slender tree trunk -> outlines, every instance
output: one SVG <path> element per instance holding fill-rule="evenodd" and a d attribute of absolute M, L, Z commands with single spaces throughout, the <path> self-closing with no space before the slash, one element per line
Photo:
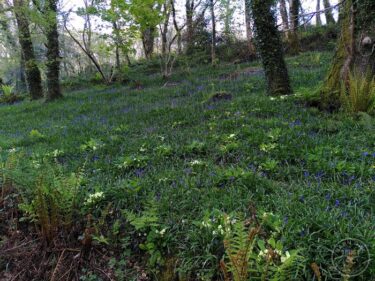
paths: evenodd
<path fill-rule="evenodd" d="M 119 29 L 116 21 L 113 21 L 112 25 L 114 33 L 115 45 L 115 49 L 116 67 L 117 71 L 119 72 L 121 68 L 120 50 L 120 40 Z"/>
<path fill-rule="evenodd" d="M 185 6 L 186 12 L 186 54 L 190 55 L 193 51 L 193 47 L 194 43 L 193 41 L 194 33 L 194 24 L 193 20 L 194 6 L 194 0 L 186 0 Z"/>
<path fill-rule="evenodd" d="M 285 32 L 286 37 L 288 35 L 289 25 L 288 13 L 287 11 L 286 4 L 285 0 L 280 0 L 280 11 L 282 22 L 283 29 Z"/>
<path fill-rule="evenodd" d="M 62 94 L 60 84 L 60 68 L 59 39 L 58 27 L 57 18 L 57 0 L 47 0 L 46 3 L 48 5 L 46 13 L 46 19 L 48 22 L 46 38 L 47 36 L 47 85 L 48 89 L 46 97 L 46 101 L 50 101 L 62 98 Z"/>
<path fill-rule="evenodd" d="M 350 0 L 346 0 L 341 10 L 341 33 L 337 43 L 337 47 L 331 67 L 321 91 L 321 105 L 323 109 L 330 110 L 334 110 L 340 107 L 340 102 L 339 95 L 344 83 L 348 83 L 349 74 L 354 72 L 362 75 L 370 80 L 374 78 L 375 72 L 375 17 L 373 16 L 375 12 L 375 1 L 371 0 L 364 0 L 360 1 Z"/>
<path fill-rule="evenodd" d="M 320 12 L 318 12 L 322 9 L 321 8 L 320 4 L 321 0 L 317 0 L 317 4 L 316 9 L 317 13 L 316 14 L 316 26 L 320 26 L 322 25 L 321 16 Z"/>
<path fill-rule="evenodd" d="M 33 48 L 33 45 L 29 28 L 29 22 L 25 10 L 28 9 L 27 2 L 24 2 L 24 0 L 14 0 L 14 9 L 18 28 L 19 42 L 21 46 L 22 52 L 25 62 L 25 71 L 28 89 L 31 99 L 39 99 L 43 97 L 43 93 L 41 75 L 40 71 L 38 67 Z"/>
<path fill-rule="evenodd" d="M 181 33 L 182 27 L 181 29 L 178 25 L 176 14 L 175 5 L 175 0 L 171 0 L 171 6 L 172 12 L 173 22 L 175 29 L 177 37 L 177 40 L 178 54 L 181 54 L 182 52 L 182 37 Z"/>
<path fill-rule="evenodd" d="M 325 15 L 327 23 L 328 24 L 335 24 L 335 20 L 333 16 L 332 9 L 328 9 L 331 7 L 329 0 L 323 0 L 324 7 L 325 11 Z"/>
<path fill-rule="evenodd" d="M 267 91 L 269 95 L 286 95 L 292 92 L 290 85 L 288 73 L 284 57 L 282 44 L 279 32 L 276 25 L 276 17 L 273 9 L 274 1 L 272 0 L 251 0 L 251 6 L 255 28 L 256 39 L 261 56 L 267 82 Z"/>
<path fill-rule="evenodd" d="M 216 22 L 215 11 L 215 7 L 214 0 L 210 0 L 210 7 L 211 15 L 212 29 L 211 48 L 211 59 L 212 65 L 215 65 L 216 63 Z"/>
<path fill-rule="evenodd" d="M 251 24 L 251 0 L 245 0 L 245 16 L 246 32 L 248 47 L 250 57 L 255 57 L 256 53 L 254 44 L 253 43 L 253 32 Z"/>
<path fill-rule="evenodd" d="M 149 27 L 142 31 L 142 39 L 143 47 L 146 59 L 150 60 L 153 54 L 154 48 L 155 28 L 153 27 Z"/>
<path fill-rule="evenodd" d="M 289 2 L 290 18 L 290 24 L 289 22 L 290 31 L 288 37 L 289 38 L 290 52 L 291 54 L 296 55 L 299 53 L 300 49 L 299 40 L 297 31 L 298 31 L 299 20 L 300 0 L 290 0 Z"/>

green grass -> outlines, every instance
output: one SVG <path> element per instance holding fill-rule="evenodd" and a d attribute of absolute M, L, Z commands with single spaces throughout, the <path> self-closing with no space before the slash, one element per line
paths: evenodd
<path fill-rule="evenodd" d="M 215 277 L 223 249 L 220 243 L 209 234 L 202 235 L 198 222 L 217 210 L 228 213 L 248 213 L 249 204 L 254 204 L 259 214 L 273 212 L 282 223 L 281 229 L 282 239 L 286 249 L 300 249 L 308 261 L 304 274 L 306 280 L 312 280 L 313 273 L 309 268 L 310 263 L 317 262 L 328 281 L 337 275 L 331 264 L 330 252 L 336 243 L 345 238 L 355 238 L 365 242 L 373 256 L 375 252 L 374 222 L 375 152 L 374 120 L 362 122 L 341 114 L 330 115 L 302 105 L 292 97 L 275 99 L 266 96 L 263 74 L 258 71 L 230 80 L 224 75 L 259 65 L 222 65 L 214 69 L 208 66 L 190 69 L 180 68 L 172 79 L 176 84 L 172 87 L 165 86 L 158 75 L 148 76 L 136 73 L 144 88 L 138 91 L 126 86 L 87 86 L 87 89 L 66 93 L 64 99 L 55 103 L 25 102 L 0 107 L 0 143 L 4 159 L 9 149 L 16 148 L 26 153 L 22 160 L 26 164 L 46 158 L 59 162 L 66 173 L 85 169 L 84 197 L 91 193 L 102 191 L 104 196 L 91 212 L 100 219 L 107 207 L 115 211 L 109 222 L 104 222 L 100 232 L 111 244 L 119 243 L 139 255 L 147 256 L 137 246 L 137 238 L 127 233 L 120 239 L 114 237 L 112 230 L 116 221 L 123 222 L 122 210 L 138 212 L 151 202 L 156 203 L 160 227 L 168 229 L 158 249 L 163 259 L 177 257 L 179 271 L 194 276 Z M 305 53 L 299 57 L 287 59 L 295 92 L 314 92 L 325 77 L 331 55 L 327 53 Z M 213 103 L 208 100 L 216 91 L 232 94 L 232 100 Z M 373 261 L 365 272 L 357 280 L 366 280 L 375 274 Z M 127 236 L 131 242 L 118 242 Z M 157 262 L 148 264 L 153 271 Z M 148 250 L 149 257 L 156 253 Z"/>

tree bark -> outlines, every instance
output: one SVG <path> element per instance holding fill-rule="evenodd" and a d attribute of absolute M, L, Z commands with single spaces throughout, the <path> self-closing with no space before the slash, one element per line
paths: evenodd
<path fill-rule="evenodd" d="M 320 26 L 322 25 L 321 16 L 320 12 L 319 12 L 321 8 L 320 4 L 321 0 L 317 0 L 317 4 L 316 9 L 317 13 L 316 14 L 316 26 Z"/>
<path fill-rule="evenodd" d="M 291 0 L 289 1 L 290 19 L 290 24 L 289 22 L 290 31 L 288 37 L 289 41 L 290 53 L 294 55 L 295 55 L 299 54 L 300 48 L 298 34 L 297 32 L 299 23 L 300 0 Z"/>
<path fill-rule="evenodd" d="M 325 11 L 325 15 L 327 23 L 328 24 L 335 24 L 335 20 L 333 16 L 332 9 L 330 9 L 331 6 L 329 0 L 323 0 L 323 3 Z"/>
<path fill-rule="evenodd" d="M 25 62 L 25 72 L 28 89 L 30 96 L 32 100 L 43 98 L 43 93 L 41 75 L 40 71 L 38 67 L 33 48 L 33 45 L 29 28 L 29 22 L 26 14 L 26 10 L 28 9 L 27 3 L 24 2 L 24 0 L 13 0 L 15 14 L 18 30 L 19 42 L 21 46 L 22 52 Z"/>
<path fill-rule="evenodd" d="M 290 85 L 289 77 L 284 57 L 282 44 L 279 32 L 276 25 L 276 17 L 273 9 L 272 8 L 274 1 L 272 0 L 251 0 L 251 6 L 255 28 L 256 39 L 261 56 L 267 82 L 267 91 L 269 95 L 286 95 L 292 92 Z"/>
<path fill-rule="evenodd" d="M 332 64 L 321 91 L 321 108 L 332 111 L 337 109 L 341 106 L 339 97 L 343 84 L 348 82 L 350 73 L 355 73 L 360 74 L 370 80 L 374 78 L 375 72 L 375 17 L 373 16 L 375 12 L 375 2 L 371 0 L 353 1 L 355 0 L 346 0 L 341 10 L 341 33 L 337 43 L 337 46 Z"/>
<path fill-rule="evenodd" d="M 252 28 L 251 9 L 251 0 L 245 0 L 245 15 L 246 33 L 248 46 L 249 56 L 253 58 L 256 54 L 255 47 L 253 43 L 253 32 Z"/>
<path fill-rule="evenodd" d="M 62 94 L 60 84 L 60 65 L 59 42 L 59 38 L 57 18 L 57 0 L 46 0 L 47 8 L 45 12 L 47 23 L 47 31 L 46 35 L 47 39 L 47 84 L 48 89 L 46 97 L 46 101 L 50 101 L 62 98 Z"/>

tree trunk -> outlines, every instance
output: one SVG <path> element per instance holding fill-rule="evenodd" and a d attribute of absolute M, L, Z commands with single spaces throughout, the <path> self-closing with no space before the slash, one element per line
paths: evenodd
<path fill-rule="evenodd" d="M 212 29 L 211 48 L 211 59 L 212 65 L 215 65 L 216 63 L 216 24 L 215 11 L 215 7 L 214 0 L 210 0 L 211 22 L 212 20 Z"/>
<path fill-rule="evenodd" d="M 31 38 L 29 27 L 29 22 L 27 17 L 25 11 L 28 7 L 24 0 L 13 0 L 14 8 L 18 29 L 19 42 L 21 46 L 22 52 L 25 62 L 25 72 L 27 83 L 28 89 L 31 99 L 39 99 L 43 97 L 43 93 L 41 75 L 40 71 L 38 67 L 33 48 L 33 44 Z"/>
<path fill-rule="evenodd" d="M 142 31 L 142 39 L 143 47 L 146 59 L 148 60 L 152 57 L 154 49 L 155 28 L 153 27 L 149 27 Z"/>
<path fill-rule="evenodd" d="M 300 0 L 290 0 L 289 2 L 290 18 L 290 24 L 289 22 L 290 31 L 288 37 L 289 41 L 290 53 L 294 55 L 298 54 L 300 50 L 299 40 L 297 31 L 299 23 L 299 18 Z"/>
<path fill-rule="evenodd" d="M 194 44 L 193 40 L 194 34 L 194 24 L 193 20 L 194 6 L 194 0 L 186 0 L 185 8 L 186 10 L 186 54 L 190 55 L 191 54 L 192 54 Z"/>
<path fill-rule="evenodd" d="M 329 0 L 323 0 L 324 7 L 325 11 L 325 15 L 327 23 L 328 24 L 335 24 L 335 20 L 333 16 L 332 9 L 330 9 L 331 6 Z"/>
<path fill-rule="evenodd" d="M 280 11 L 282 22 L 283 29 L 286 33 L 285 32 L 286 36 L 288 35 L 289 25 L 288 13 L 287 11 L 286 4 L 285 0 L 280 0 Z M 250 0 L 246 0 L 248 1 Z"/>
<path fill-rule="evenodd" d="M 256 54 L 255 47 L 253 43 L 253 33 L 251 23 L 251 0 L 245 0 L 245 16 L 246 32 L 248 47 L 249 52 L 249 56 L 253 58 Z"/>
<path fill-rule="evenodd" d="M 120 49 L 120 40 L 121 42 L 120 35 L 120 31 L 117 23 L 115 19 L 112 23 L 113 33 L 114 33 L 115 49 L 116 68 L 116 69 L 118 73 L 119 73 L 121 69 Z"/>
<path fill-rule="evenodd" d="M 274 0 L 251 0 L 251 6 L 255 28 L 256 39 L 261 56 L 267 82 L 267 91 L 269 95 L 286 95 L 292 93 L 289 80 L 287 68 L 285 63 L 282 44 L 279 32 L 276 25 L 276 18 L 273 7 Z"/>
<path fill-rule="evenodd" d="M 59 42 L 59 37 L 57 19 L 57 0 L 47 0 L 46 5 L 47 3 L 46 19 L 48 23 L 46 36 L 47 38 L 47 85 L 48 89 L 46 97 L 46 101 L 51 101 L 62 97 L 62 94 L 60 84 L 60 65 Z"/>
<path fill-rule="evenodd" d="M 373 16 L 375 12 L 375 1 L 371 0 L 353 1 L 355 0 L 346 0 L 341 10 L 341 33 L 337 43 L 337 47 L 331 67 L 321 91 L 321 105 L 323 109 L 330 110 L 334 110 L 340 108 L 340 101 L 339 97 L 343 84 L 348 82 L 349 74 L 354 72 L 360 74 L 369 79 L 373 79 L 375 72 L 375 17 Z"/>
<path fill-rule="evenodd" d="M 179 27 L 177 21 L 175 6 L 175 0 L 171 0 L 171 8 L 172 12 L 173 22 L 175 29 L 177 38 L 178 54 L 181 54 L 182 52 L 182 39 L 181 32 L 182 28 Z"/>
<path fill-rule="evenodd" d="M 316 9 L 317 13 L 316 14 L 316 26 L 320 26 L 322 25 L 321 16 L 320 12 L 319 12 L 321 8 L 320 4 L 321 0 L 317 0 L 317 4 Z"/>

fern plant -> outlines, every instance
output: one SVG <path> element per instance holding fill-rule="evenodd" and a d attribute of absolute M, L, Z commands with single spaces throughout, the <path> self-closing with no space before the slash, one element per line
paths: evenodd
<path fill-rule="evenodd" d="M 265 232 L 261 223 L 254 227 L 245 227 L 245 220 L 240 219 L 230 227 L 230 232 L 226 226 L 226 233 L 224 241 L 225 253 L 225 257 L 220 264 L 224 277 L 225 281 L 250 281 L 254 280 L 269 281 L 279 281 L 300 280 L 301 274 L 305 268 L 305 260 L 298 250 L 287 252 L 283 252 L 283 246 L 281 241 L 276 241 L 273 236 L 265 242 L 264 238 Z"/>
<path fill-rule="evenodd" d="M 232 225 L 232 231 L 227 231 L 226 236 L 224 240 L 224 245 L 226 252 L 227 258 L 227 262 L 221 261 L 221 267 L 226 281 L 230 280 L 229 274 L 230 272 L 234 281 L 247 281 L 249 278 L 249 271 L 251 259 L 253 252 L 255 244 L 255 239 L 259 232 L 260 228 L 258 227 L 247 230 L 242 220 L 241 220 Z"/>
<path fill-rule="evenodd" d="M 24 202 L 20 205 L 20 209 L 25 212 L 26 218 L 34 222 L 38 227 L 42 236 L 46 241 L 51 242 L 54 238 L 58 230 L 69 231 L 72 225 L 73 220 L 74 210 L 77 209 L 78 197 L 77 197 L 79 186 L 80 186 L 84 176 L 83 171 L 66 176 L 62 173 L 61 169 L 57 169 L 54 167 L 48 166 L 43 168 L 43 173 L 36 182 L 30 199 L 24 197 Z M 45 176 L 47 174 L 51 175 L 49 177 Z"/>
<path fill-rule="evenodd" d="M 350 73 L 349 78 L 347 82 L 342 84 L 342 89 L 340 95 L 341 103 L 344 110 L 350 113 L 365 112 L 371 112 L 375 107 L 375 78 L 371 78 L 368 74 L 363 75 L 356 73 Z"/>

